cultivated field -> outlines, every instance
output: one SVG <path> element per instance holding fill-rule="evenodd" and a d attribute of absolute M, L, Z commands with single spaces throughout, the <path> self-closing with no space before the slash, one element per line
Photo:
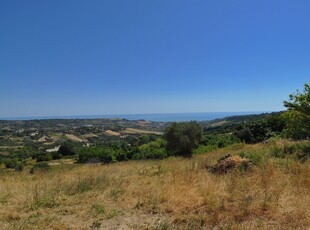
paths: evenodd
<path fill-rule="evenodd" d="M 71 134 L 65 134 L 65 137 L 72 141 L 77 142 L 83 142 L 84 140 L 80 138 L 75 135 Z"/>
<path fill-rule="evenodd" d="M 191 159 L 171 158 L 159 161 L 135 161 L 119 163 L 108 165 L 93 165 L 63 164 L 53 167 L 53 171 L 30 174 L 27 168 L 21 173 L 3 170 L 0 175 L 0 229 L 157 229 L 309 229 L 310 225 L 310 162 L 300 163 L 295 160 L 270 158 L 253 167 L 250 172 L 236 170 L 224 175 L 210 174 L 206 166 L 215 163 L 217 159 L 228 153 L 233 155 L 242 152 L 247 152 L 264 155 L 273 148 L 268 144 L 259 144 L 257 145 L 240 145 L 197 156 Z M 283 145 L 280 141 L 277 145 Z"/>
<path fill-rule="evenodd" d="M 123 132 L 123 133 L 130 134 L 152 134 L 159 135 L 163 135 L 163 132 L 153 131 L 144 130 L 131 128 L 126 128 Z"/>

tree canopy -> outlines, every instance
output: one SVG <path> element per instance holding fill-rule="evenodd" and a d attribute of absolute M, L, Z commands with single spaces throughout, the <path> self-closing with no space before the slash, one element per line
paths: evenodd
<path fill-rule="evenodd" d="M 167 142 L 167 150 L 171 152 L 175 155 L 179 155 L 187 157 L 189 157 L 192 155 L 193 149 L 197 148 L 202 138 L 202 134 L 203 134 L 202 128 L 197 122 L 193 121 L 189 122 L 182 122 L 178 123 L 174 122 L 167 128 L 165 132 L 164 137 Z"/>
<path fill-rule="evenodd" d="M 289 135 L 290 136 L 297 139 L 308 138 L 310 137 L 310 84 L 306 84 L 305 83 L 303 92 L 301 92 L 297 91 L 296 93 L 289 95 L 289 99 L 288 101 L 284 101 L 284 106 L 288 108 L 288 112 L 284 115 L 287 120 L 287 131 Z"/>

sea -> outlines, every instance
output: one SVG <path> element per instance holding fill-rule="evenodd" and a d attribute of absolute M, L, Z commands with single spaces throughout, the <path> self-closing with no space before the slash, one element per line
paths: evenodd
<path fill-rule="evenodd" d="M 266 111 L 262 111 L 258 112 L 211 112 L 189 113 L 165 113 L 143 114 L 126 114 L 104 115 L 93 115 L 71 116 L 58 116 L 24 117 L 18 117 L 4 118 L 0 118 L 0 120 L 29 120 L 52 119 L 90 119 L 109 118 L 113 119 L 114 118 L 119 118 L 131 120 L 142 120 L 160 122 L 171 122 L 194 121 L 206 121 L 223 118 L 232 116 L 257 114 L 270 113 Z"/>

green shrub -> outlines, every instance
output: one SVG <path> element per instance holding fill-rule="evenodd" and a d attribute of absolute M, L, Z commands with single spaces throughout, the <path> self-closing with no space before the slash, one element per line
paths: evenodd
<path fill-rule="evenodd" d="M 7 159 L 5 162 L 5 167 L 8 168 L 15 169 L 17 171 L 22 171 L 24 168 L 24 162 L 20 161 L 16 158 L 12 158 L 14 159 Z"/>
<path fill-rule="evenodd" d="M 303 162 L 307 161 L 310 156 L 310 142 L 306 141 L 308 142 L 304 142 L 296 144 L 297 152 L 296 151 L 297 158 Z"/>
<path fill-rule="evenodd" d="M 53 158 L 52 159 L 52 154 L 50 153 L 45 153 L 47 154 L 42 154 L 37 157 L 37 162 L 47 161 L 51 161 Z"/>
<path fill-rule="evenodd" d="M 159 138 L 155 141 L 149 142 L 148 144 L 144 144 L 138 147 L 136 152 L 134 153 L 133 158 L 133 159 L 138 160 L 157 159 L 162 159 L 167 157 L 168 156 L 167 152 L 165 148 L 165 141 L 162 139 Z"/>
<path fill-rule="evenodd" d="M 248 144 L 249 143 L 255 143 L 256 141 L 254 136 L 252 132 L 249 127 L 244 127 L 244 128 L 235 132 L 236 137 L 237 137 L 242 141 L 243 141 Z"/>
<path fill-rule="evenodd" d="M 238 143 L 240 143 L 240 141 L 235 135 L 227 134 L 221 134 L 217 135 L 204 135 L 200 145 L 217 147 L 220 148 L 226 147 L 233 144 Z"/>
<path fill-rule="evenodd" d="M 23 171 L 24 167 L 24 163 L 20 162 L 19 162 L 14 169 L 17 171 Z"/>
<path fill-rule="evenodd" d="M 302 161 L 303 162 L 307 161 L 310 155 L 310 143 L 309 141 L 305 141 L 303 142 L 291 144 L 286 144 L 283 146 L 275 146 L 273 147 L 271 152 L 271 156 L 277 158 L 288 158 L 286 157 L 296 158 Z"/>
<path fill-rule="evenodd" d="M 193 150 L 193 154 L 195 155 L 196 154 L 200 154 L 207 153 L 214 150 L 218 149 L 218 146 L 216 145 L 210 145 L 204 146 L 206 145 L 200 145 L 197 149 Z"/>
<path fill-rule="evenodd" d="M 114 149 L 106 147 L 84 147 L 79 150 L 78 157 L 78 162 L 81 163 L 99 163 L 97 162 L 108 163 L 115 162 L 116 160 L 116 153 Z"/>
<path fill-rule="evenodd" d="M 18 163 L 18 159 L 14 158 L 12 159 L 7 159 L 5 162 L 5 167 L 8 168 L 13 168 L 14 169 Z"/>
<path fill-rule="evenodd" d="M 248 159 L 254 164 L 257 165 L 262 163 L 267 156 L 265 156 L 267 155 L 262 153 L 256 152 L 242 152 L 238 154 L 240 157 Z"/>
<path fill-rule="evenodd" d="M 62 157 L 62 155 L 58 152 L 54 152 L 50 155 L 52 155 L 52 159 L 55 160 L 63 158 Z"/>
<path fill-rule="evenodd" d="M 136 160 L 142 160 L 155 159 L 153 160 L 159 159 L 163 159 L 167 157 L 167 152 L 164 148 L 160 148 L 158 149 L 152 149 L 141 151 L 136 152 L 133 156 L 133 159 Z"/>
<path fill-rule="evenodd" d="M 15 154 L 17 157 L 21 159 L 22 158 L 24 159 L 38 155 L 39 151 L 39 150 L 33 147 L 27 146 L 26 146 L 22 147 L 23 148 L 17 150 Z"/>
<path fill-rule="evenodd" d="M 127 153 L 123 151 L 118 151 L 115 153 L 115 157 L 116 161 L 120 162 L 121 161 L 127 161 L 128 159 Z"/>
<path fill-rule="evenodd" d="M 215 150 L 219 148 L 223 148 L 237 143 L 240 143 L 240 141 L 236 136 L 229 134 L 220 134 L 218 135 L 204 135 L 202 140 L 198 148 L 194 150 L 193 149 L 193 154 L 200 154 L 209 152 Z"/>

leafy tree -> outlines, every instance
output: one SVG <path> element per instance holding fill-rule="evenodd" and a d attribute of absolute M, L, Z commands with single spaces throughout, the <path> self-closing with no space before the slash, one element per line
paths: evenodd
<path fill-rule="evenodd" d="M 281 134 L 285 126 L 285 121 L 282 116 L 281 113 L 273 113 L 275 114 L 271 114 L 267 117 L 264 117 L 259 120 L 251 122 L 247 124 L 240 126 L 235 129 L 234 135 L 246 143 L 255 143 L 263 141 L 272 137 L 273 137 L 277 136 Z"/>
<path fill-rule="evenodd" d="M 297 91 L 296 93 L 289 95 L 289 99 L 288 101 L 284 101 L 284 106 L 288 108 L 288 112 L 283 115 L 286 118 L 287 122 L 287 134 L 291 137 L 298 139 L 309 138 L 310 136 L 310 84 L 306 84 L 305 83 L 303 92 L 301 92 Z"/>
<path fill-rule="evenodd" d="M 150 141 L 149 135 L 145 134 L 143 135 L 139 138 L 139 145 L 141 145 L 149 143 Z"/>
<path fill-rule="evenodd" d="M 280 134 L 282 132 L 286 125 L 285 120 L 282 115 L 283 115 L 283 112 L 279 112 L 281 113 L 272 113 L 270 117 L 268 117 L 266 121 L 267 125 L 270 129 L 270 131 L 276 133 L 276 134 Z"/>
<path fill-rule="evenodd" d="M 116 160 L 116 152 L 114 149 L 106 147 L 84 147 L 79 150 L 78 158 L 78 162 L 81 163 L 99 162 L 108 163 L 115 162 Z M 121 158 L 126 158 L 126 156 L 121 156 Z"/>
<path fill-rule="evenodd" d="M 235 133 L 235 134 L 240 140 L 245 142 L 246 143 L 254 143 L 255 141 L 254 135 L 253 134 L 249 127 L 245 127 L 240 130 L 236 132 Z"/>
<path fill-rule="evenodd" d="M 47 161 L 51 161 L 53 158 L 52 159 L 52 154 L 50 153 L 46 153 L 39 155 L 37 158 L 37 162 Z"/>
<path fill-rule="evenodd" d="M 30 146 L 25 146 L 21 148 L 22 149 L 17 150 L 16 155 L 18 158 L 22 158 L 24 159 L 29 157 L 33 157 L 39 154 L 39 150 Z"/>
<path fill-rule="evenodd" d="M 165 132 L 164 137 L 167 142 L 167 150 L 171 152 L 175 155 L 180 155 L 186 157 L 191 157 L 193 152 L 193 149 L 197 148 L 202 138 L 202 134 L 203 134 L 202 128 L 197 122 L 193 121 L 189 122 L 182 122 L 178 123 L 174 122 L 167 128 Z"/>
<path fill-rule="evenodd" d="M 52 154 L 51 155 L 53 160 L 61 159 L 62 157 L 62 155 L 58 152 L 52 152 Z"/>
<path fill-rule="evenodd" d="M 72 147 L 70 145 L 66 144 L 62 145 L 59 147 L 58 153 L 59 153 L 63 156 L 68 156 L 75 155 L 75 152 L 74 152 Z"/>
<path fill-rule="evenodd" d="M 153 141 L 142 145 L 137 148 L 137 152 L 133 155 L 133 159 L 137 160 L 154 159 L 162 159 L 167 157 L 167 152 L 165 148 L 166 143 L 165 142 L 163 139 L 159 138 L 155 141 Z"/>

